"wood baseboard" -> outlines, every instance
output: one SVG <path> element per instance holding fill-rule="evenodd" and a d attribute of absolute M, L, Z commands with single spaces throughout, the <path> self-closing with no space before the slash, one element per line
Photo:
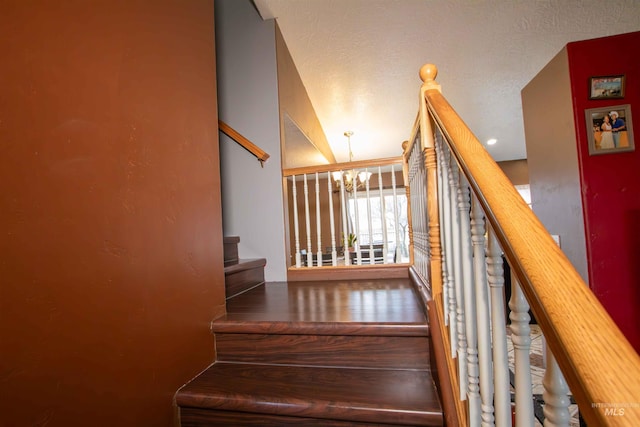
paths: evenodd
<path fill-rule="evenodd" d="M 307 281 L 330 280 L 347 280 L 376 279 L 409 278 L 408 268 L 409 270 L 409 264 L 382 264 L 380 265 L 346 266 L 328 267 L 307 267 L 299 268 L 289 267 L 287 274 L 287 281 Z"/>

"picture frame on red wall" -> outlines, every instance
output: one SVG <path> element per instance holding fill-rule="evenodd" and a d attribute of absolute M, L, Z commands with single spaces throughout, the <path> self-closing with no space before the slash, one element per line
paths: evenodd
<path fill-rule="evenodd" d="M 596 108 L 586 109 L 585 114 L 590 155 L 609 154 L 634 151 L 635 149 L 633 134 L 631 108 L 630 104 L 616 105 Z"/>
<path fill-rule="evenodd" d="M 589 99 L 595 100 L 596 99 L 615 99 L 624 98 L 625 94 L 625 75 L 614 75 L 610 76 L 594 76 L 589 79 Z"/>

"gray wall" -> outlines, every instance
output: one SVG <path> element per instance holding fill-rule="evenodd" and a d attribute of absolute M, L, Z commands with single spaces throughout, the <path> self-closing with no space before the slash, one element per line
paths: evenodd
<path fill-rule="evenodd" d="M 551 234 L 560 236 L 561 248 L 583 279 L 588 284 L 588 276 L 584 224 L 572 100 L 567 52 L 565 47 L 534 78 L 522 91 L 522 98 L 528 168 L 533 210 Z"/>
<path fill-rule="evenodd" d="M 273 20 L 263 21 L 249 0 L 215 0 L 215 11 L 219 118 L 267 152 L 271 156 L 262 169 L 256 158 L 222 133 L 220 137 L 223 218 L 224 234 L 228 236 L 235 235 L 240 237 L 239 254 L 241 258 L 267 258 L 265 277 L 268 281 L 286 280 L 285 247 L 282 186 L 277 72 L 275 40 L 275 24 Z"/>

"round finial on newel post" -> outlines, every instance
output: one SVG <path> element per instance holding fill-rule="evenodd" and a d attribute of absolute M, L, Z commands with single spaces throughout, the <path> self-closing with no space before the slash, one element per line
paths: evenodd
<path fill-rule="evenodd" d="M 419 72 L 420 77 L 422 81 L 426 83 L 430 81 L 432 82 L 435 81 L 437 74 L 437 67 L 433 64 L 426 64 L 421 67 L 421 68 Z"/>
<path fill-rule="evenodd" d="M 404 142 L 403 140 L 402 147 L 403 153 L 405 153 L 408 145 L 409 143 L 409 142 L 405 140 Z"/>

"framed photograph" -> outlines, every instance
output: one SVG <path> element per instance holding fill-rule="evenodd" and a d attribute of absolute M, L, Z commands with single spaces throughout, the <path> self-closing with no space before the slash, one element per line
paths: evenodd
<path fill-rule="evenodd" d="M 605 99 L 624 98 L 625 92 L 625 75 L 615 75 L 613 76 L 605 76 L 591 77 L 589 81 L 589 86 L 590 94 L 589 99 Z"/>
<path fill-rule="evenodd" d="M 587 128 L 589 155 L 595 155 L 634 151 L 634 142 L 632 124 L 631 108 L 630 104 L 595 108 L 585 110 Z"/>

